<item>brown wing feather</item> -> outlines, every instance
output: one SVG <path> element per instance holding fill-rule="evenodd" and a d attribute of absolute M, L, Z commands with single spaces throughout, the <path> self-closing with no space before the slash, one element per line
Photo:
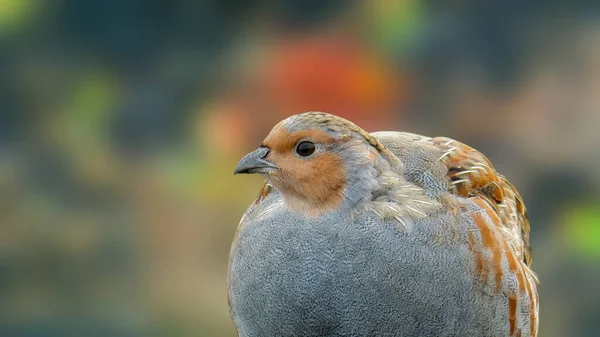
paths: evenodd
<path fill-rule="evenodd" d="M 448 176 L 453 182 L 453 193 L 465 197 L 477 197 L 483 200 L 496 212 L 507 232 L 507 237 L 518 257 L 522 259 L 527 266 L 531 266 L 532 259 L 529 241 L 530 225 L 526 209 L 521 196 L 512 184 L 503 176 L 496 171 L 490 161 L 480 152 L 460 142 L 444 137 L 437 137 L 432 139 L 433 144 L 444 152 L 440 159 L 448 168 Z"/>

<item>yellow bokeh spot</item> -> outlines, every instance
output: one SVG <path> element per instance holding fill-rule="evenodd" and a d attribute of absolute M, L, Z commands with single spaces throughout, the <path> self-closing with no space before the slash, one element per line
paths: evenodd
<path fill-rule="evenodd" d="M 0 0 L 0 33 L 2 33 L 25 26 L 31 19 L 40 2 L 29 0 Z"/>

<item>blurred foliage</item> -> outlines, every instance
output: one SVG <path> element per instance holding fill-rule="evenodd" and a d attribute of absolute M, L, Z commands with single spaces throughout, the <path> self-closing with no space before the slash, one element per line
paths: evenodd
<path fill-rule="evenodd" d="M 370 131 L 386 129 L 453 137 L 484 152 L 499 170 L 514 182 L 525 198 L 531 220 L 535 270 L 540 277 L 542 336 L 598 336 L 600 305 L 600 165 L 600 99 L 600 6 L 594 1 L 548 1 L 543 3 L 511 1 L 333 1 L 295 0 L 273 1 L 102 0 L 68 1 L 0 0 L 0 259 L 0 336 L 235 336 L 235 330 L 229 316 L 225 280 L 229 246 L 241 216 L 260 188 L 261 177 L 232 177 L 232 172 L 239 158 L 257 146 L 275 123 L 292 114 L 310 110 L 328 111 L 350 119 Z"/>
<path fill-rule="evenodd" d="M 39 3 L 34 0 L 0 0 L 0 19 L 0 34 L 7 33 L 22 28 L 27 25 L 29 20 L 31 20 L 39 7 Z"/>
<path fill-rule="evenodd" d="M 578 254 L 580 258 L 589 259 L 591 264 L 600 260 L 600 213 L 599 202 L 588 204 L 588 202 L 583 202 L 583 205 L 579 204 L 565 212 L 563 223 L 568 226 L 565 230 L 569 239 L 569 243 L 573 250 Z"/>

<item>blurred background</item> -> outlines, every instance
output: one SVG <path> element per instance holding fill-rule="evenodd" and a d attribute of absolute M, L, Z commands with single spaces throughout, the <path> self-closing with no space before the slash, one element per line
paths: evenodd
<path fill-rule="evenodd" d="M 478 1 L 372 0 L 364 1 L 296 0 L 221 1 L 95 0 L 76 1 L 0 0 L 0 336 L 236 336 L 227 308 L 225 279 L 229 247 L 240 217 L 260 188 L 262 178 L 231 175 L 239 158 L 257 146 L 275 123 L 292 114 L 313 110 L 327 111 L 350 119 L 369 131 L 396 130 L 454 138 L 481 150 L 519 189 L 531 214 L 534 269 L 541 279 L 541 336 L 600 336 L 600 1 Z"/>

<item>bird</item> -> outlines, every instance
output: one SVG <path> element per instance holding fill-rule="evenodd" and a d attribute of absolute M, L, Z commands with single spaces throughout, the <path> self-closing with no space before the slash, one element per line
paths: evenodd
<path fill-rule="evenodd" d="M 446 137 L 428 137 L 400 131 L 367 132 L 350 121 L 325 112 L 307 112 L 288 117 L 275 125 L 259 147 L 242 158 L 235 169 L 235 174 L 260 174 L 265 181 L 257 197 L 242 216 L 231 246 L 227 277 L 228 296 L 230 311 L 239 337 L 270 336 L 484 336 L 537 337 L 539 321 L 538 278 L 531 268 L 530 225 L 522 197 L 511 183 L 497 171 L 484 155 L 467 145 Z"/>

